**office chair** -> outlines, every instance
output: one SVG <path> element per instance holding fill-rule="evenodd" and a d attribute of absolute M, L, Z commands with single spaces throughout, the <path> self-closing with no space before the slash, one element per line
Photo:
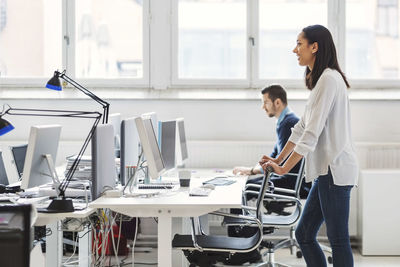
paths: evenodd
<path fill-rule="evenodd" d="M 302 256 L 299 246 L 295 238 L 295 228 L 302 212 L 302 205 L 300 201 L 300 193 L 302 182 L 304 178 L 304 165 L 305 161 L 303 157 L 301 161 L 298 174 L 292 174 L 297 176 L 294 190 L 275 187 L 273 193 L 265 193 L 264 202 L 264 206 L 268 208 L 265 202 L 270 203 L 278 202 L 284 204 L 278 206 L 285 207 L 293 207 L 291 212 L 277 212 L 278 215 L 271 215 L 272 212 L 267 211 L 267 214 L 264 214 L 263 219 L 264 228 L 271 232 L 271 229 L 284 228 L 289 228 L 289 237 L 274 243 L 268 240 L 266 236 L 260 246 L 261 249 L 266 249 L 263 256 L 266 258 L 267 265 L 272 267 L 287 266 L 287 265 L 276 263 L 274 257 L 274 252 L 281 248 L 290 248 L 291 255 L 295 254 L 300 259 Z M 257 184 L 247 184 L 245 193 L 244 200 L 252 198 L 249 196 L 257 196 L 259 185 Z M 241 223 L 234 219 L 227 218 L 221 223 L 226 226 L 234 226 Z M 322 250 L 331 254 L 332 253 L 331 248 L 320 244 Z M 329 263 L 332 263 L 332 256 L 327 257 Z M 281 195 L 276 193 L 284 193 L 287 195 Z"/>
<path fill-rule="evenodd" d="M 31 245 L 30 238 L 30 219 L 31 205 L 17 205 L 12 204 L 8 205 L 0 205 L 0 261 L 2 267 L 24 267 L 29 266 Z"/>
<path fill-rule="evenodd" d="M 257 204 L 256 207 L 249 207 L 243 206 L 243 209 L 253 211 L 253 216 L 248 216 L 218 212 L 209 213 L 215 215 L 234 218 L 241 220 L 244 225 L 256 227 L 254 234 L 248 237 L 235 237 L 211 235 L 206 235 L 201 229 L 200 223 L 196 234 L 196 228 L 193 217 L 191 218 L 192 224 L 192 231 L 191 235 L 184 235 L 176 234 L 173 239 L 172 244 L 173 248 L 182 250 L 184 254 L 189 262 L 191 267 L 197 266 L 202 267 L 208 267 L 213 266 L 218 262 L 224 262 L 235 254 L 238 253 L 249 252 L 257 249 L 262 241 L 263 237 L 262 207 L 264 193 L 265 193 L 268 186 L 268 182 L 272 173 L 269 171 L 265 173 L 265 178 L 262 183 L 258 192 Z"/>
<path fill-rule="evenodd" d="M 275 229 L 285 227 L 290 227 L 290 236 L 287 238 L 276 243 L 269 241 L 267 235 L 264 236 L 259 248 L 260 250 L 267 249 L 263 253 L 263 257 L 266 261 L 258 266 L 278 267 L 287 265 L 276 263 L 274 257 L 274 252 L 278 249 L 288 247 L 290 247 L 292 253 L 298 246 L 294 234 L 295 226 L 300 217 L 301 213 L 302 207 L 301 203 L 299 199 L 294 197 L 282 195 L 278 195 L 274 193 L 264 193 L 264 199 L 283 200 L 290 201 L 295 203 L 295 207 L 290 215 L 280 215 L 262 214 L 262 220 L 264 229 L 267 229 L 267 234 L 271 233 Z M 221 225 L 230 226 L 238 226 L 243 224 L 243 222 L 235 218 L 225 217 Z M 246 190 L 244 194 L 256 195 L 259 193 L 256 191 Z"/>

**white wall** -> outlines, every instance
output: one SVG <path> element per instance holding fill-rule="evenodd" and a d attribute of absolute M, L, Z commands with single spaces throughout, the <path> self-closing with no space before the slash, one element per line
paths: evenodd
<path fill-rule="evenodd" d="M 157 111 L 158 119 L 165 120 L 184 116 L 188 140 L 270 141 L 275 141 L 275 120 L 267 117 L 262 109 L 260 100 L 253 99 L 247 100 L 202 100 L 142 99 L 138 100 L 132 99 L 124 100 L 108 100 L 111 104 L 111 113 L 121 113 L 124 118 L 150 111 Z M 400 123 L 399 108 L 400 100 L 351 100 L 353 136 L 355 142 L 387 143 L 400 142 Z M 63 125 L 62 140 L 79 141 L 86 135 L 89 128 L 90 120 L 81 119 L 11 116 L 7 115 L 6 119 L 11 120 L 16 130 L 2 137 L 1 140 L 27 140 L 30 125 L 38 124 L 59 123 Z M 90 100 L 80 99 L 70 100 L 52 99 L 48 100 L 32 99 L 3 99 L 0 103 L 7 103 L 13 107 L 28 108 L 34 108 L 84 110 L 101 110 L 96 103 Z M 299 115 L 304 111 L 305 100 L 289 100 L 290 107 Z"/>

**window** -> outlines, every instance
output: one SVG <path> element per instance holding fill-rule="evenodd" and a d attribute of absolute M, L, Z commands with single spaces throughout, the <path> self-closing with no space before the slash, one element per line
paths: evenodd
<path fill-rule="evenodd" d="M 348 0 L 346 8 L 346 71 L 349 78 L 354 79 L 400 79 L 400 50 L 399 27 L 399 0 L 385 0 L 372 1 Z"/>
<path fill-rule="evenodd" d="M 124 0 L 105 1 L 93 0 L 80 0 L 75 2 L 75 38 L 76 42 L 75 63 L 76 78 L 143 78 L 143 10 L 142 1 Z"/>
<path fill-rule="evenodd" d="M 299 66 L 296 57 L 292 52 L 296 44 L 297 37 L 303 27 L 315 24 L 327 25 L 327 0 L 308 0 L 298 1 L 276 0 L 260 0 L 259 5 L 259 67 L 258 65 L 260 79 L 301 79 L 304 74 L 304 68 Z"/>
<path fill-rule="evenodd" d="M 0 87 L 11 85 L 40 85 L 52 75 L 53 71 L 66 69 L 69 76 L 90 87 L 132 87 L 161 89 L 176 88 L 258 88 L 270 82 L 279 82 L 291 88 L 304 87 L 304 67 L 298 65 L 296 57 L 292 51 L 296 44 L 296 38 L 304 26 L 322 24 L 330 29 L 337 47 L 339 63 L 354 87 L 397 88 L 400 84 L 400 0 L 155 0 L 0 0 Z"/>
<path fill-rule="evenodd" d="M 38 1 L 38 0 L 25 1 L 21 0 L 11 0 L 13 1 L 0 0 L 0 77 L 48 77 L 52 75 L 53 71 L 62 65 L 62 39 L 61 1 L 47 0 Z"/>
<path fill-rule="evenodd" d="M 179 0 L 178 5 L 178 54 L 178 79 L 247 79 L 247 17 L 246 0 Z"/>
<path fill-rule="evenodd" d="M 378 0 L 377 7 L 377 34 L 396 38 L 399 34 L 398 32 L 399 24 L 398 26 L 399 16 L 398 17 L 399 9 L 399 4 L 397 0 Z"/>

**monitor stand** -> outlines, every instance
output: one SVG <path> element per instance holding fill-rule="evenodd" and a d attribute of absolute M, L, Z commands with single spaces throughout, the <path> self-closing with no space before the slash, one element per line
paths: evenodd
<path fill-rule="evenodd" d="M 60 185 L 60 181 L 56 172 L 55 165 L 51 155 L 50 154 L 46 154 L 44 155 L 43 156 L 47 163 L 51 178 L 52 178 L 54 188 L 55 188 L 57 195 L 61 194 L 60 193 L 59 187 Z"/>
<path fill-rule="evenodd" d="M 55 189 L 58 197 L 51 202 L 47 208 L 48 209 L 40 209 L 40 212 L 54 213 L 63 212 L 73 212 L 74 210 L 72 199 L 67 199 L 64 197 L 60 197 L 60 191 L 59 187 L 60 185 L 60 181 L 57 174 L 55 169 L 55 165 L 51 155 L 49 154 L 42 155 L 45 159 L 47 163 L 53 183 Z"/>

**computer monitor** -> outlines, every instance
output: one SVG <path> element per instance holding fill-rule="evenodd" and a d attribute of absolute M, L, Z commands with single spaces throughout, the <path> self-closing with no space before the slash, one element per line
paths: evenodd
<path fill-rule="evenodd" d="M 22 177 L 25 159 L 26 158 L 27 144 L 22 144 L 24 145 L 11 146 L 11 150 L 13 158 L 13 163 L 14 163 L 18 173 L 20 179 Z"/>
<path fill-rule="evenodd" d="M 159 133 L 159 137 L 158 139 L 159 145 L 161 152 L 162 158 L 163 158 L 166 170 L 171 170 L 169 169 L 175 168 L 175 163 L 176 157 L 175 159 L 176 139 L 176 122 L 177 121 L 174 120 L 170 121 L 159 121 L 158 125 Z"/>
<path fill-rule="evenodd" d="M 176 156 L 177 154 L 176 160 L 177 166 L 180 166 L 184 164 L 184 162 L 188 157 L 188 153 L 186 139 L 184 123 L 184 119 L 179 117 L 176 121 L 177 132 L 176 139 L 177 137 L 176 144 Z"/>
<path fill-rule="evenodd" d="M 4 164 L 3 155 L 2 156 L 2 151 L 0 151 L 0 184 L 6 185 L 10 184 L 9 183 L 6 171 Z"/>
<path fill-rule="evenodd" d="M 45 184 L 53 181 L 50 169 L 44 155 L 50 155 L 53 161 L 56 162 L 56 158 L 60 136 L 61 130 L 61 125 L 42 125 L 40 126 L 31 126 L 28 143 L 21 184 L 21 188 L 25 189 Z"/>
<path fill-rule="evenodd" d="M 145 113 L 140 116 L 145 119 L 146 119 L 150 118 L 152 123 L 153 127 L 155 133 L 158 133 L 158 123 L 157 116 L 156 112 L 147 112 L 149 113 Z M 157 135 L 156 138 L 158 137 Z"/>
<path fill-rule="evenodd" d="M 114 134 L 114 140 L 115 156 L 119 158 L 120 156 L 120 145 L 121 141 L 120 139 L 121 131 L 120 133 L 121 127 L 121 114 L 119 113 L 112 113 L 114 114 L 110 114 L 108 118 L 108 124 L 110 124 L 113 126 Z"/>
<path fill-rule="evenodd" d="M 144 154 L 145 158 L 146 157 L 149 176 L 154 179 L 156 179 L 165 171 L 165 166 L 159 149 L 151 119 L 147 118 L 137 117 L 135 120 L 137 129 Z"/>
<path fill-rule="evenodd" d="M 96 129 L 91 142 L 92 142 L 92 189 L 91 193 L 92 195 L 92 200 L 94 200 L 101 196 L 103 192 L 109 189 L 114 189 L 116 184 L 116 169 L 114 151 L 114 133 L 112 125 L 108 124 L 104 124 L 102 125 L 98 125 Z"/>
<path fill-rule="evenodd" d="M 134 166 L 138 163 L 139 151 L 139 138 L 137 130 L 135 121 L 135 117 L 132 118 L 124 119 L 121 124 L 121 154 L 120 181 L 123 186 L 127 182 L 126 171 L 126 166 Z"/>

